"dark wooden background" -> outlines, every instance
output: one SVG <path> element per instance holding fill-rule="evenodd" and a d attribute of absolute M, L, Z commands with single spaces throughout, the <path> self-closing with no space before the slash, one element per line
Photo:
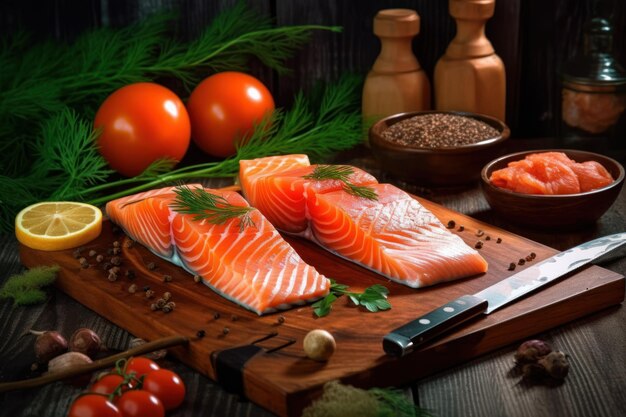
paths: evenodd
<path fill-rule="evenodd" d="M 271 15 L 279 25 L 300 24 L 341 25 L 345 30 L 340 34 L 317 32 L 307 46 L 288 64 L 294 71 L 292 76 L 281 78 L 255 65 L 251 71 L 270 87 L 279 105 L 288 106 L 295 91 L 309 88 L 315 81 L 332 79 L 346 71 L 365 75 L 377 56 L 380 46 L 378 39 L 372 34 L 372 18 L 379 9 L 398 7 L 415 9 L 421 17 L 422 28 L 414 43 L 414 51 L 431 80 L 435 63 L 442 55 L 455 32 L 455 23 L 448 13 L 448 2 L 444 0 L 250 0 L 249 4 L 264 13 Z M 487 34 L 505 65 L 507 73 L 507 121 L 514 137 L 554 137 L 558 124 L 559 66 L 582 46 L 582 25 L 593 14 L 594 4 L 591 0 L 497 0 L 495 15 L 487 24 Z M 22 28 L 34 34 L 36 39 L 54 39 L 69 41 L 86 29 L 105 25 L 122 26 L 141 19 L 159 10 L 179 10 L 178 30 L 182 37 L 192 37 L 200 32 L 219 11 L 232 5 L 235 0 L 4 0 L 0 4 L 0 34 L 6 35 Z M 626 3 L 622 0 L 600 0 L 603 16 L 612 18 L 615 29 L 615 54 L 622 63 L 626 62 Z"/>

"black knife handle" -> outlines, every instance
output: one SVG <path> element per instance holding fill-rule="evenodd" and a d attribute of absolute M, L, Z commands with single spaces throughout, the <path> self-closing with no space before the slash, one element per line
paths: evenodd
<path fill-rule="evenodd" d="M 486 311 L 488 306 L 487 300 L 470 295 L 465 295 L 455 300 L 450 302 L 394 330 L 383 338 L 383 348 L 386 353 L 391 356 L 402 356 L 411 352 L 418 346 L 426 342 L 472 318 Z"/>

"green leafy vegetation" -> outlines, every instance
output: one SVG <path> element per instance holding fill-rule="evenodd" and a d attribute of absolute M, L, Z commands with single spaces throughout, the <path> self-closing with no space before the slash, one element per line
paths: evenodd
<path fill-rule="evenodd" d="M 303 178 L 319 181 L 326 180 L 337 180 L 343 182 L 344 190 L 348 193 L 355 196 L 372 200 L 377 200 L 378 196 L 376 192 L 372 187 L 366 186 L 359 186 L 352 183 L 349 178 L 354 172 L 353 167 L 342 165 L 317 165 L 312 173 L 304 176 Z"/>
<path fill-rule="evenodd" d="M 46 294 L 41 288 L 51 285 L 56 280 L 57 274 L 60 268 L 56 266 L 48 266 L 36 267 L 26 271 L 21 274 L 11 276 L 5 283 L 0 290 L 0 298 L 7 299 L 13 299 L 15 305 L 30 305 L 44 302 L 46 298 Z"/>
<path fill-rule="evenodd" d="M 331 283 L 330 291 L 328 295 L 320 300 L 312 304 L 315 313 L 318 317 L 322 317 L 328 315 L 332 308 L 333 303 L 342 295 L 346 295 L 355 306 L 361 306 L 372 312 L 376 312 L 391 309 L 391 304 L 387 298 L 389 291 L 386 287 L 380 284 L 376 284 L 367 288 L 361 293 L 351 292 L 347 285 L 337 283 L 334 279 L 330 279 Z"/>

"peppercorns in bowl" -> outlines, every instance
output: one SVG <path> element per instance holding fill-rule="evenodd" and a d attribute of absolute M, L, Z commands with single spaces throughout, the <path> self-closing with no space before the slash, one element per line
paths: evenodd
<path fill-rule="evenodd" d="M 502 153 L 502 145 L 510 136 L 510 129 L 501 121 L 489 116 L 474 113 L 450 111 L 418 111 L 398 114 L 386 117 L 373 124 L 369 131 L 369 142 L 372 152 L 382 169 L 399 179 L 417 185 L 428 187 L 442 187 L 466 185 L 479 179 L 481 170 L 485 163 Z"/>

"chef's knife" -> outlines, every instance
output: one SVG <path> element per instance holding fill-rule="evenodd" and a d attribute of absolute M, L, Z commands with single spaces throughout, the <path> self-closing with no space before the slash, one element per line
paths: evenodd
<path fill-rule="evenodd" d="M 619 233 L 590 241 L 560 253 L 527 268 L 473 295 L 465 295 L 438 308 L 394 330 L 383 338 L 383 349 L 390 356 L 402 356 L 411 352 L 417 347 L 468 320 L 481 314 L 489 314 L 522 296 L 551 282 L 558 278 L 583 266 L 616 248 L 626 243 L 626 233 Z"/>

